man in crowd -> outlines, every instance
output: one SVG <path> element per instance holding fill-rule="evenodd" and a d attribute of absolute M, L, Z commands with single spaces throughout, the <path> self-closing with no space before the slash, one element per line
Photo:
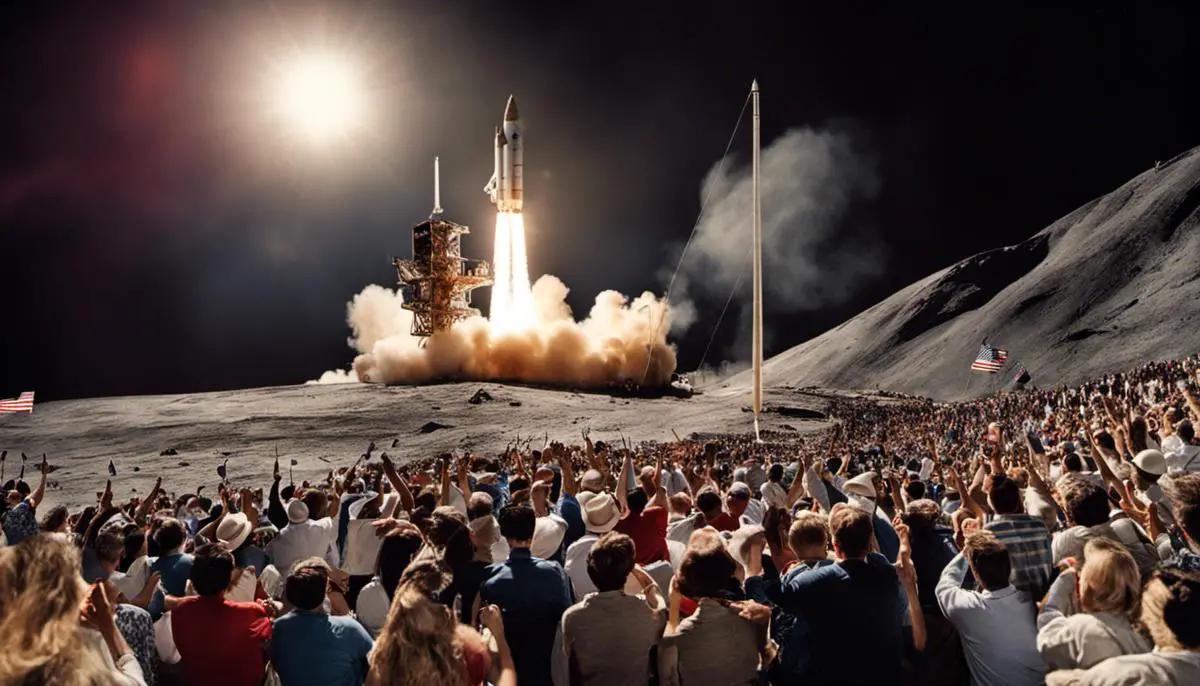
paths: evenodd
<path fill-rule="evenodd" d="M 348 616 L 332 616 L 322 611 L 330 581 L 328 567 L 321 558 L 311 558 L 295 564 L 285 583 L 285 598 L 295 609 L 275 620 L 271 639 L 271 660 L 283 686 L 310 684 L 326 684 L 332 686 L 361 686 L 366 679 L 367 657 L 373 646 L 372 638 L 358 621 Z"/>

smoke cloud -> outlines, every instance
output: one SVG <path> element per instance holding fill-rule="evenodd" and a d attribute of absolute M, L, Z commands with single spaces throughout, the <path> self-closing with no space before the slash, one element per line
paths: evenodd
<path fill-rule="evenodd" d="M 801 312 L 845 302 L 862 282 L 880 275 L 883 267 L 883 253 L 880 244 L 851 225 L 856 204 L 874 198 L 880 187 L 871 158 L 864 154 L 849 130 L 791 129 L 761 151 L 761 191 L 763 234 L 763 284 L 765 308 L 775 312 Z M 749 166 L 729 159 L 714 165 L 703 182 L 701 197 L 709 200 L 671 292 L 672 325 L 680 333 L 696 322 L 697 301 L 705 302 L 705 311 L 720 311 L 739 277 L 741 294 L 748 294 L 751 280 L 751 220 L 752 174 Z M 749 295 L 734 296 L 729 316 L 749 307 Z M 670 279 L 670 271 L 663 272 L 664 282 Z"/>
<path fill-rule="evenodd" d="M 393 384 L 417 384 L 441 379 L 511 381 L 581 388 L 604 388 L 631 380 L 640 383 L 646 373 L 646 386 L 666 386 L 676 366 L 675 349 L 665 340 L 671 317 L 664 303 L 648 291 L 631 301 L 627 296 L 611 290 L 600 293 L 586 318 L 576 322 L 565 300 L 569 289 L 557 278 L 546 274 L 531 286 L 537 322 L 526 331 L 500 333 L 485 317 L 471 318 L 429 338 L 424 347 L 409 333 L 413 315 L 402 307 L 402 293 L 374 285 L 368 286 L 347 305 L 347 320 L 354 333 L 347 343 L 358 352 L 350 372 L 330 371 L 311 383 L 379 382 Z M 661 317 L 664 325 L 656 326 Z"/>

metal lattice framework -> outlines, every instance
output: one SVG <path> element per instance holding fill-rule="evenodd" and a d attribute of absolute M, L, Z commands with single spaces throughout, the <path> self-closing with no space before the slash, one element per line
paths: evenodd
<path fill-rule="evenodd" d="M 413 260 L 392 259 L 400 281 L 406 288 L 404 308 L 415 313 L 410 335 L 427 338 L 437 332 L 449 329 L 455 322 L 480 314 L 479 310 L 471 306 L 470 292 L 476 288 L 492 285 L 493 281 L 491 266 L 487 261 L 464 259 L 461 255 L 461 236 L 470 233 L 468 227 L 435 217 L 412 228 Z"/>

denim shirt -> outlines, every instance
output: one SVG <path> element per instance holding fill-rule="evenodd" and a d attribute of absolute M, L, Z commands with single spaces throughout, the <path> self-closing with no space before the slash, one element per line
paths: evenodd
<path fill-rule="evenodd" d="M 550 661 L 546 657 L 552 654 L 555 636 L 563 613 L 573 602 L 569 579 L 559 564 L 533 557 L 528 548 L 513 548 L 506 562 L 489 566 L 487 577 L 479 589 L 482 604 L 496 604 L 501 608 L 505 634 L 509 640 L 520 684 L 551 685 Z"/>

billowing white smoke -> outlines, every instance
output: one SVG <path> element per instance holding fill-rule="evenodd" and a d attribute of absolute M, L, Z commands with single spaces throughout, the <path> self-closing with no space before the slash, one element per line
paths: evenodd
<path fill-rule="evenodd" d="M 761 191 L 763 231 L 763 290 L 766 309 L 776 312 L 803 312 L 843 302 L 866 280 L 879 275 L 884 258 L 879 244 L 847 220 L 856 203 L 873 198 L 880 186 L 871 160 L 864 156 L 849 131 L 792 129 L 762 150 Z M 703 300 L 708 311 L 720 311 L 739 277 L 742 282 L 726 317 L 733 318 L 749 307 L 752 176 L 748 165 L 735 167 L 732 160 L 714 165 L 704 180 L 701 197 L 709 200 L 670 296 L 674 330 L 683 331 L 695 322 L 696 300 Z M 737 348 L 749 356 L 749 326 L 742 326 L 748 340 Z"/>
<path fill-rule="evenodd" d="M 354 333 L 348 343 L 360 353 L 355 359 L 351 373 L 326 372 L 315 384 L 354 381 L 413 384 L 442 379 L 513 381 L 583 388 L 601 388 L 631 380 L 640 383 L 645 373 L 647 386 L 666 386 L 676 365 L 675 350 L 665 339 L 671 317 L 662 302 L 648 291 L 632 301 L 614 290 L 600 293 L 585 320 L 576 322 L 565 300 L 569 289 L 555 276 L 545 275 L 531 286 L 537 322 L 531 329 L 517 332 L 503 332 L 482 317 L 471 318 L 431 337 L 422 349 L 410 334 L 412 314 L 401 308 L 402 294 L 371 284 L 349 302 L 347 319 Z M 664 326 L 654 327 L 661 316 Z"/>

